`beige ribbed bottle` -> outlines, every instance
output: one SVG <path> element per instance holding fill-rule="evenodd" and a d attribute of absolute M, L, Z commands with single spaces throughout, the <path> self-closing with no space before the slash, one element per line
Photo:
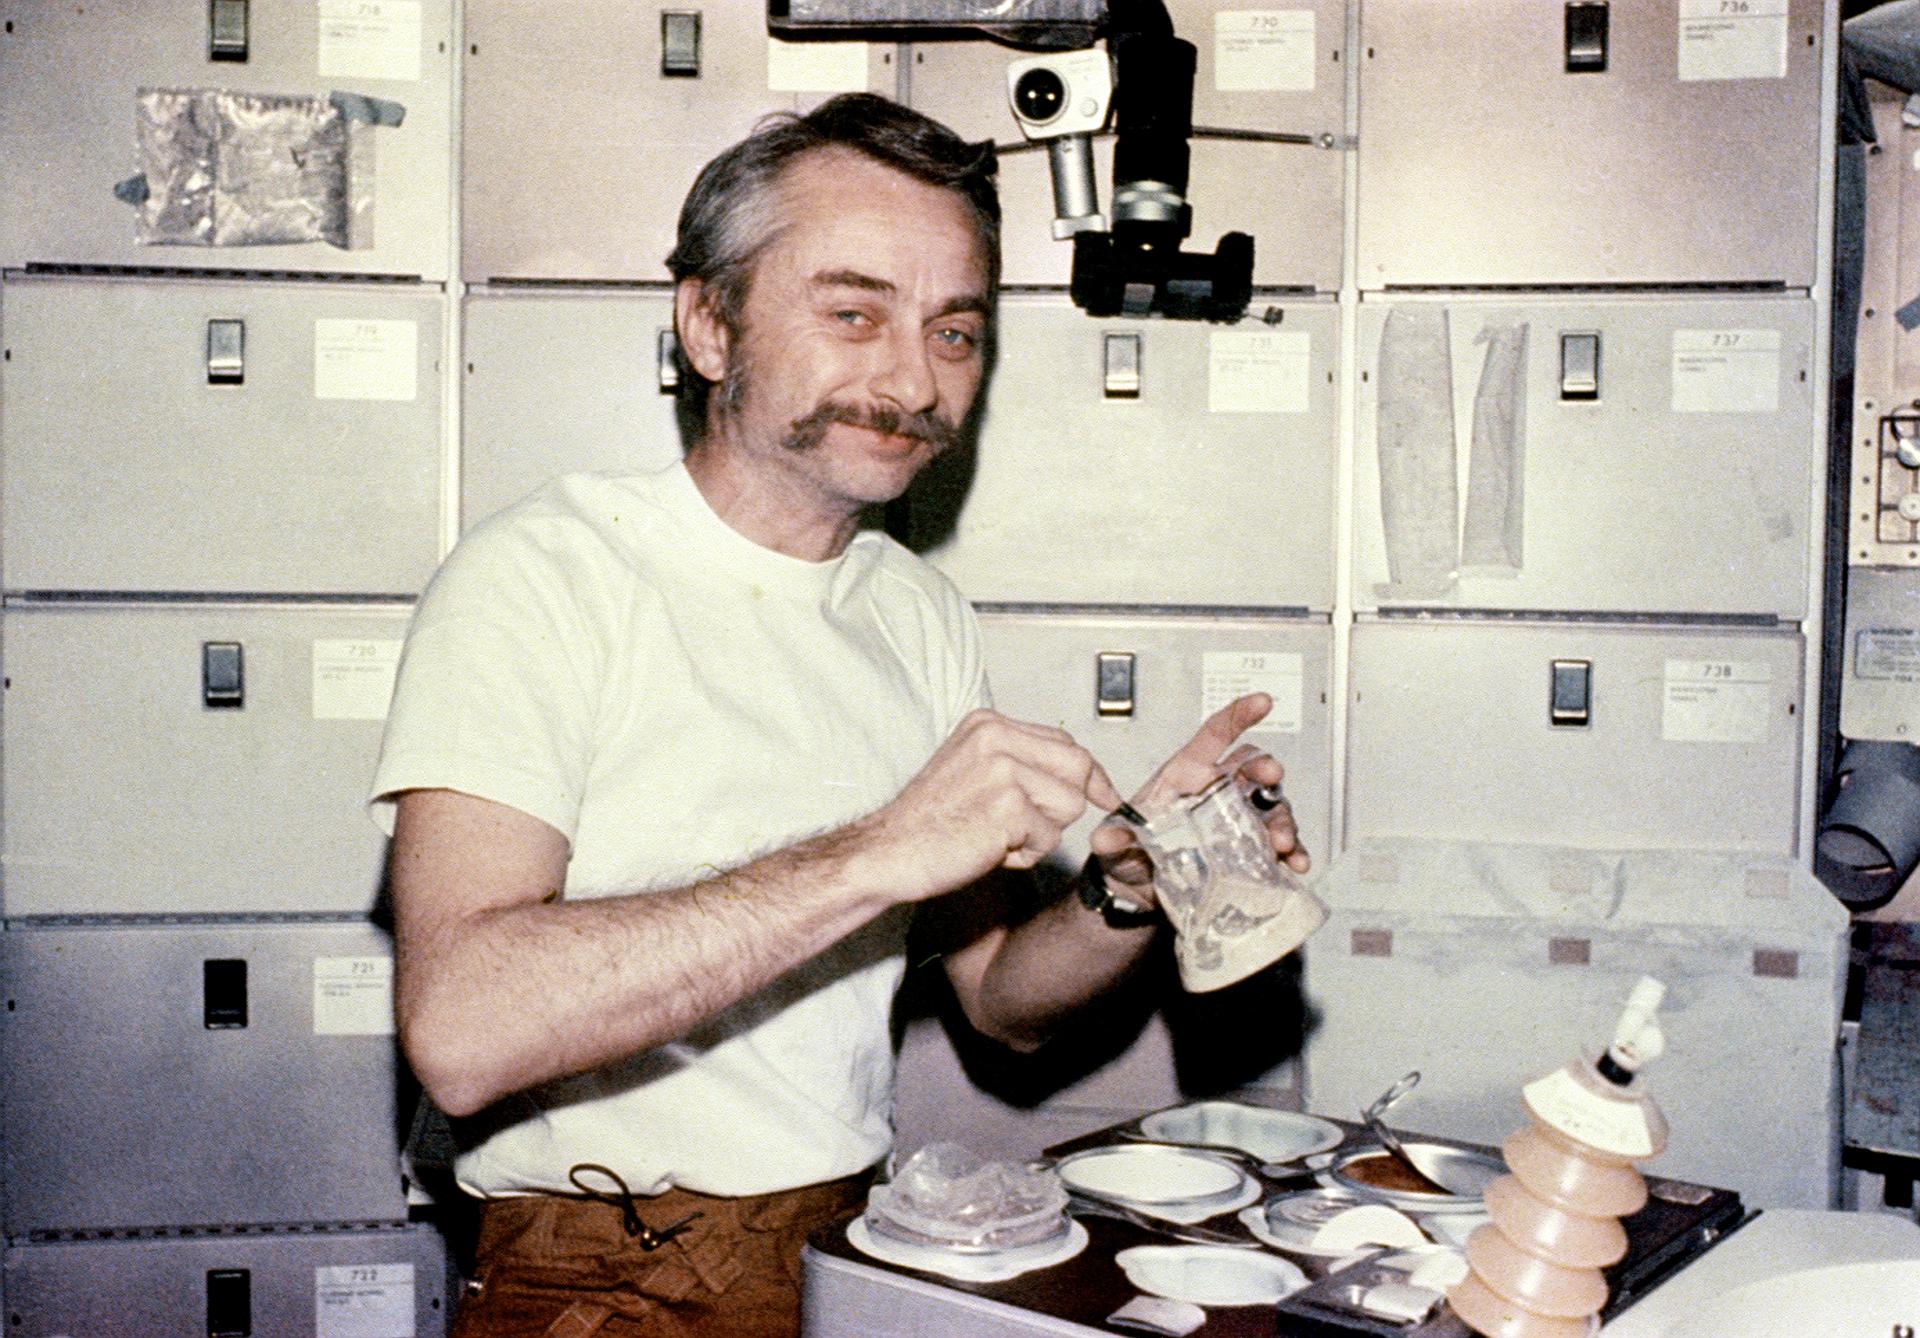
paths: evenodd
<path fill-rule="evenodd" d="M 1510 1136 L 1502 1146 L 1509 1172 L 1487 1188 L 1485 1203 L 1492 1223 L 1478 1228 L 1467 1240 L 1468 1275 L 1447 1294 L 1453 1309 L 1470 1328 L 1487 1338 L 1590 1338 L 1609 1295 L 1601 1269 L 1624 1257 L 1628 1241 L 1620 1220 L 1646 1203 L 1647 1185 L 1632 1163 L 1659 1153 L 1667 1143 L 1668 1125 L 1637 1071 L 1662 1051 L 1665 1040 L 1654 1017 L 1665 991 L 1658 981 L 1643 977 L 1631 993 L 1610 1045 L 1598 1059 L 1579 1058 L 1522 1089 L 1529 1125 Z"/>

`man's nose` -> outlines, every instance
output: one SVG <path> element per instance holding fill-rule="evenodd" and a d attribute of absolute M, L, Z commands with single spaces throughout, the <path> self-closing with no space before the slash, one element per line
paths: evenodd
<path fill-rule="evenodd" d="M 877 394 L 907 413 L 921 413 L 933 409 L 938 402 L 938 392 L 929 351 L 921 333 L 915 329 L 897 326 L 883 343 L 882 362 L 875 375 L 873 388 Z"/>

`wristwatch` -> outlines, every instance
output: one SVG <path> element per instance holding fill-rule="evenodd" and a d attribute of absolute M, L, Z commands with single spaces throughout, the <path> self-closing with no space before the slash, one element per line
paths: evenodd
<path fill-rule="evenodd" d="M 1077 895 L 1082 904 L 1102 917 L 1108 926 L 1117 929 L 1135 929 L 1155 924 L 1161 918 L 1158 910 L 1114 896 L 1107 886 L 1103 866 L 1097 854 L 1088 857 L 1076 881 Z"/>

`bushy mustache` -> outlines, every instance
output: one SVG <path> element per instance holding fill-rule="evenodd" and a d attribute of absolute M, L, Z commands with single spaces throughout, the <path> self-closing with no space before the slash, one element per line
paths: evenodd
<path fill-rule="evenodd" d="M 828 399 L 809 413 L 793 421 L 781 445 L 796 453 L 814 449 L 822 439 L 828 426 L 836 423 L 926 442 L 939 451 L 947 450 L 958 442 L 960 433 L 956 425 L 932 412 L 905 413 L 884 405 L 862 406 Z"/>

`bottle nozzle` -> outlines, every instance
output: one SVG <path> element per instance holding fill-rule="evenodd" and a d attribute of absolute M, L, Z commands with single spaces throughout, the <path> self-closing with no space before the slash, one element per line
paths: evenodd
<path fill-rule="evenodd" d="M 1665 993 L 1665 985 L 1650 977 L 1642 977 L 1632 990 L 1614 1031 L 1601 1071 L 1612 1080 L 1624 1085 L 1638 1069 L 1664 1052 L 1664 1035 L 1655 1017 Z M 1618 1070 L 1622 1076 L 1617 1077 L 1610 1070 Z"/>

